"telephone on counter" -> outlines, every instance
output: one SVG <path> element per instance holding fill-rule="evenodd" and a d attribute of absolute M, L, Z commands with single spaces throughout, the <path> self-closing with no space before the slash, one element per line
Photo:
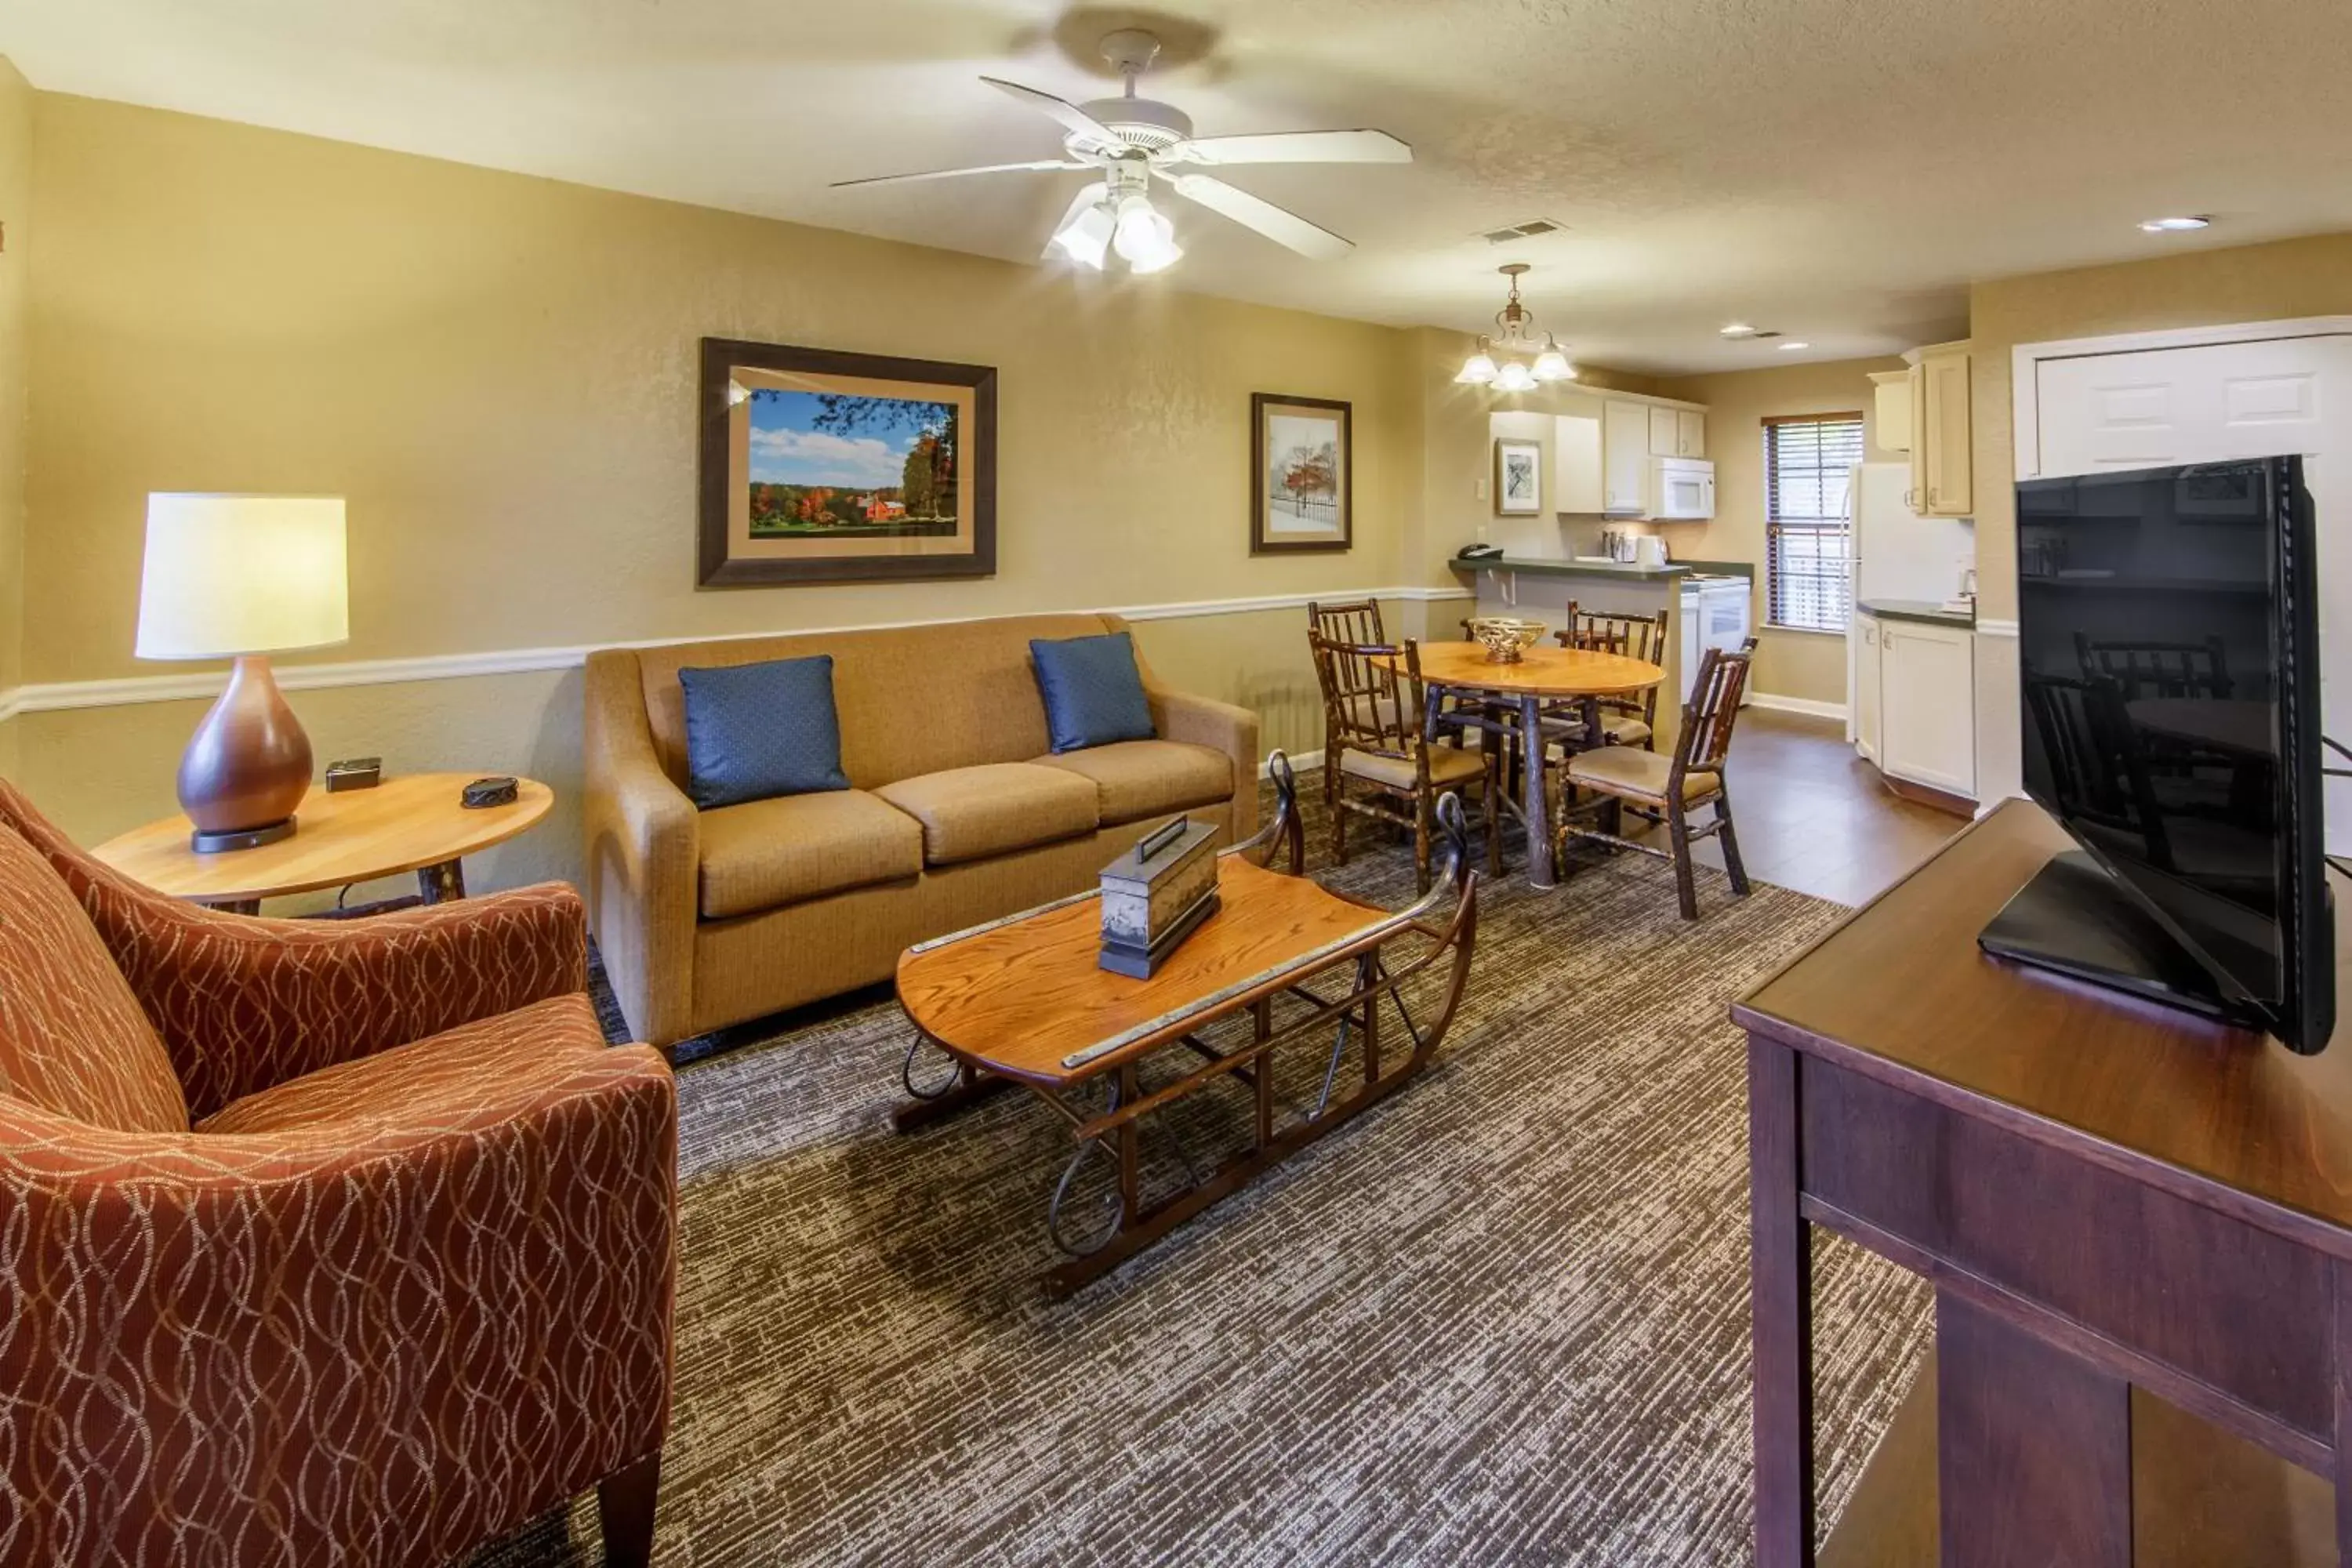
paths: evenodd
<path fill-rule="evenodd" d="M 1454 559 L 1461 562 L 1497 561 L 1503 558 L 1506 552 L 1501 546 L 1489 543 L 1474 543 L 1464 547 L 1458 552 Z"/>

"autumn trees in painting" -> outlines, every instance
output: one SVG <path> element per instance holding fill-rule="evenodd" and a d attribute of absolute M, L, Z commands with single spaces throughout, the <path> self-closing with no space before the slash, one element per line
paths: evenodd
<path fill-rule="evenodd" d="M 957 529 L 959 416 L 954 404 L 858 395 L 760 389 L 751 398 L 749 525 L 754 536 L 952 536 Z"/>

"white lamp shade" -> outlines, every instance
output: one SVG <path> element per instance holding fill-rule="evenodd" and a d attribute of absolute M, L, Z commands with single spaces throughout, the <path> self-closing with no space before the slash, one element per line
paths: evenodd
<path fill-rule="evenodd" d="M 345 506 L 342 499 L 160 493 L 150 495 L 136 655 L 150 659 L 204 659 L 319 647 L 345 641 L 348 636 Z"/>

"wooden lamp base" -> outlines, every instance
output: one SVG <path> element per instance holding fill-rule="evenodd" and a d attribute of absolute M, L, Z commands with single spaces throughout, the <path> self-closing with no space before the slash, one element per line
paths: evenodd
<path fill-rule="evenodd" d="M 266 656 L 237 657 L 227 688 L 199 725 L 184 754 L 177 778 L 178 800 L 194 826 L 191 847 L 202 854 L 245 848 L 285 839 L 296 832 L 295 813 L 310 787 L 313 755 L 307 737 L 275 681 Z"/>

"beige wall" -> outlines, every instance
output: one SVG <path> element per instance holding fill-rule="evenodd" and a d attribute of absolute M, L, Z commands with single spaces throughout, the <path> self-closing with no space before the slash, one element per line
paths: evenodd
<path fill-rule="evenodd" d="M 1774 629 L 1764 626 L 1766 528 L 1762 422 L 1768 416 L 1862 411 L 1865 420 L 1866 458 L 1873 461 L 1903 461 L 1904 454 L 1879 446 L 1870 373 L 1903 369 L 1900 358 L 1820 363 L 1670 379 L 1657 384 L 1661 395 L 1707 405 L 1707 451 L 1717 468 L 1717 516 L 1707 523 L 1662 524 L 1675 557 L 1744 562 L 1755 566 L 1753 616 L 1759 638 L 1754 679 L 1759 692 L 1843 706 L 1846 697 L 1846 655 L 1843 635 Z"/>
<path fill-rule="evenodd" d="M 335 493 L 350 499 L 352 639 L 329 661 L 1359 589 L 1398 583 L 1421 500 L 1423 390 L 1412 332 L 1186 295 L 1160 279 L 1088 279 L 118 104 L 37 94 L 34 160 L 45 234 L 32 321 L 30 535 L 25 567 L 35 602 L 22 679 L 40 684 L 178 672 L 131 660 L 145 493 L 163 488 Z M 697 592 L 694 586 L 695 353 L 707 334 L 995 364 L 1000 384 L 999 575 L 977 582 Z M 295 693 L 322 755 L 381 751 L 391 768 L 532 768 L 563 787 L 576 771 L 577 676 L 524 675 Z M 1354 405 L 1356 549 L 1345 555 L 1255 559 L 1247 554 L 1251 391 L 1348 398 Z M 27 715 L 24 766 L 37 798 L 88 839 L 169 809 L 173 760 L 200 705 L 176 702 Z M 1319 725 L 1296 611 L 1145 625 L 1144 649 L 1181 685 L 1268 709 L 1268 735 L 1300 748 Z M 571 830 L 559 823 L 512 861 L 566 871 Z"/>
<path fill-rule="evenodd" d="M 2144 331 L 2352 313 L 2352 234 L 2336 234 L 2252 246 L 2184 252 L 2130 263 L 1979 282 L 1971 288 L 1972 401 L 1980 616 L 2012 622 L 2017 615 L 2011 351 L 2020 344 Z M 2019 701 L 2015 639 L 1979 637 L 1978 767 L 1980 797 L 1990 799 L 2018 790 Z"/>
<path fill-rule="evenodd" d="M 32 210 L 34 94 L 12 63 L 0 56 L 0 695 L 13 689 L 22 679 L 25 596 L 24 521 L 30 250 L 34 229 Z M 16 721 L 0 714 L 0 775 L 16 776 L 20 731 Z"/>

